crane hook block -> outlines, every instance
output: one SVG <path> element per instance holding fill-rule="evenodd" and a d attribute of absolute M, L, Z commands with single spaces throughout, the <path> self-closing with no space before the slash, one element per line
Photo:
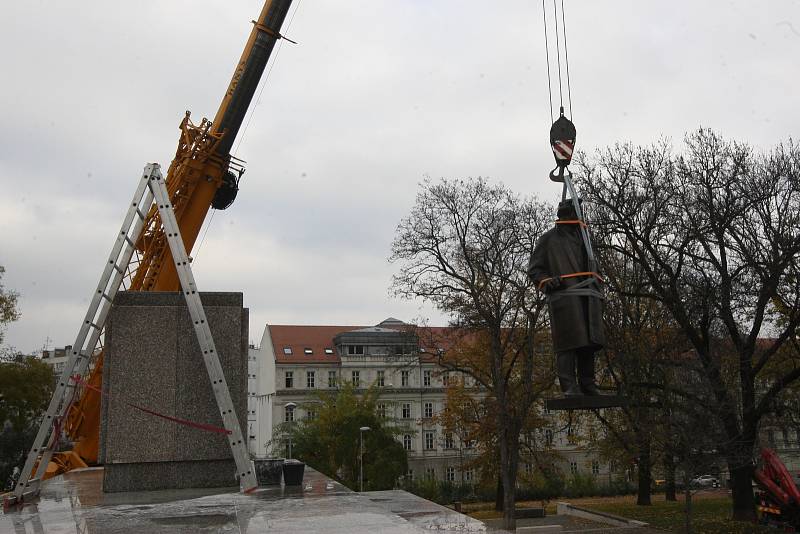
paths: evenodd
<path fill-rule="evenodd" d="M 563 182 L 563 175 L 566 167 L 570 164 L 576 139 L 576 129 L 573 123 L 563 115 L 563 107 L 561 115 L 553 124 L 550 131 L 550 143 L 555 159 L 557 167 L 550 172 L 550 179 L 557 182 Z"/>

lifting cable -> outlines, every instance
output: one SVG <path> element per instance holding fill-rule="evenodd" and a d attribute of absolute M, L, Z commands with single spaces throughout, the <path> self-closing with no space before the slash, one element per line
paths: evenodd
<path fill-rule="evenodd" d="M 574 148 L 576 136 L 575 127 L 571 120 L 573 111 L 571 97 L 571 88 L 564 6 L 564 1 L 560 0 L 561 10 L 561 30 L 559 30 L 559 0 L 553 0 L 553 20 L 555 32 L 556 70 L 558 77 L 559 117 L 553 121 L 553 86 L 549 52 L 551 45 L 548 33 L 547 13 L 548 9 L 546 0 L 542 0 L 543 20 L 543 28 L 545 39 L 548 85 L 548 94 L 552 125 L 550 132 L 550 143 L 556 162 L 556 167 L 550 173 L 550 179 L 557 182 L 564 182 L 564 174 L 569 166 Z M 565 116 L 563 91 L 566 82 L 569 112 L 569 118 Z M 564 52 L 564 67 L 562 71 L 562 39 Z M 563 198 L 565 199 L 566 189 Z"/>
<path fill-rule="evenodd" d="M 571 90 L 567 35 L 566 30 L 564 6 L 564 1 L 560 0 L 561 29 L 559 32 L 559 11 L 558 6 L 559 0 L 553 0 L 553 19 L 555 35 L 556 61 L 556 70 L 558 77 L 559 100 L 560 114 L 564 115 L 563 87 L 566 83 L 567 90 L 569 117 L 571 121 L 573 114 L 571 95 Z M 551 115 L 551 122 L 556 122 L 553 113 L 553 102 L 550 57 L 549 51 L 551 45 L 548 30 L 547 11 L 546 0 L 542 0 L 543 27 L 547 69 L 549 103 Z M 562 75 L 562 56 L 561 52 L 562 42 L 564 51 L 563 58 L 564 67 Z"/>
<path fill-rule="evenodd" d="M 570 80 L 569 65 L 568 55 L 567 40 L 565 21 L 564 9 L 564 5 L 563 0 L 561 0 L 562 29 L 562 31 L 564 38 L 564 48 L 566 75 L 566 80 L 568 92 L 568 98 L 570 119 L 574 118 L 573 117 Z"/>
<path fill-rule="evenodd" d="M 585 277 L 585 280 L 562 291 L 557 295 L 547 295 L 551 300 L 565 296 L 590 296 L 603 298 L 596 287 L 598 282 L 603 282 L 603 278 L 597 273 L 596 261 L 592 248 L 588 230 L 578 198 L 572 182 L 572 174 L 568 167 L 571 161 L 576 139 L 576 129 L 571 120 L 573 116 L 568 49 L 564 5 L 564 0 L 552 0 L 556 58 L 556 71 L 558 78 L 559 117 L 554 120 L 553 111 L 553 83 L 551 78 L 550 49 L 551 45 L 548 33 L 547 9 L 546 0 L 542 0 L 543 25 L 547 70 L 549 106 L 552 124 L 550 132 L 550 142 L 557 166 L 549 174 L 549 179 L 563 184 L 562 201 L 566 201 L 568 192 L 576 213 L 576 219 L 555 221 L 557 225 L 576 225 L 587 253 L 588 267 L 586 271 L 562 275 L 558 278 L 572 278 Z M 569 118 L 565 116 L 563 86 L 566 84 Z M 540 281 L 538 286 L 540 291 L 544 284 L 553 278 L 547 278 Z M 564 54 L 563 61 L 564 67 L 562 75 L 562 59 L 561 55 L 562 39 Z M 559 32 L 559 2 L 560 9 L 561 28 Z"/>

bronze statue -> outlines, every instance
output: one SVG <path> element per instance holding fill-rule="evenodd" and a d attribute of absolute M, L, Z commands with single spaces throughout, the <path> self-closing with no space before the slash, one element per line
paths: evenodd
<path fill-rule="evenodd" d="M 599 275 L 593 272 L 593 258 L 589 258 L 590 244 L 583 241 L 589 236 L 579 217 L 572 199 L 562 201 L 558 206 L 556 226 L 542 235 L 536 244 L 530 259 L 528 275 L 547 296 L 550 315 L 553 348 L 557 358 L 557 373 L 562 391 L 566 397 L 585 395 L 593 396 L 600 395 L 595 380 L 595 353 L 605 345 L 602 317 L 602 295 L 599 290 Z"/>

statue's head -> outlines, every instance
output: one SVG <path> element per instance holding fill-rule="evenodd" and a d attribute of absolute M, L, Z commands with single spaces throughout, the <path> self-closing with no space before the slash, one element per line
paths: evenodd
<path fill-rule="evenodd" d="M 568 199 L 560 202 L 557 209 L 557 218 L 560 220 L 576 220 L 578 217 L 572 200 Z M 579 202 L 582 203 L 582 200 L 579 199 Z"/>

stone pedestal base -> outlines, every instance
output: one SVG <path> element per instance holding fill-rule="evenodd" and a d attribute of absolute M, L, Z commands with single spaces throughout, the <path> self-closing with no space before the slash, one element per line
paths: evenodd
<path fill-rule="evenodd" d="M 226 436 L 175 423 L 143 412 L 129 405 L 134 404 L 172 417 L 223 427 L 222 422 L 192 323 L 182 293 L 140 292 L 119 292 L 115 299 L 107 322 L 103 374 L 103 390 L 99 461 L 105 465 L 103 491 L 109 492 L 202 487 L 237 486 L 235 466 Z M 242 293 L 200 293 L 220 360 L 242 430 L 246 435 L 248 328 L 248 310 L 243 307 Z"/>

